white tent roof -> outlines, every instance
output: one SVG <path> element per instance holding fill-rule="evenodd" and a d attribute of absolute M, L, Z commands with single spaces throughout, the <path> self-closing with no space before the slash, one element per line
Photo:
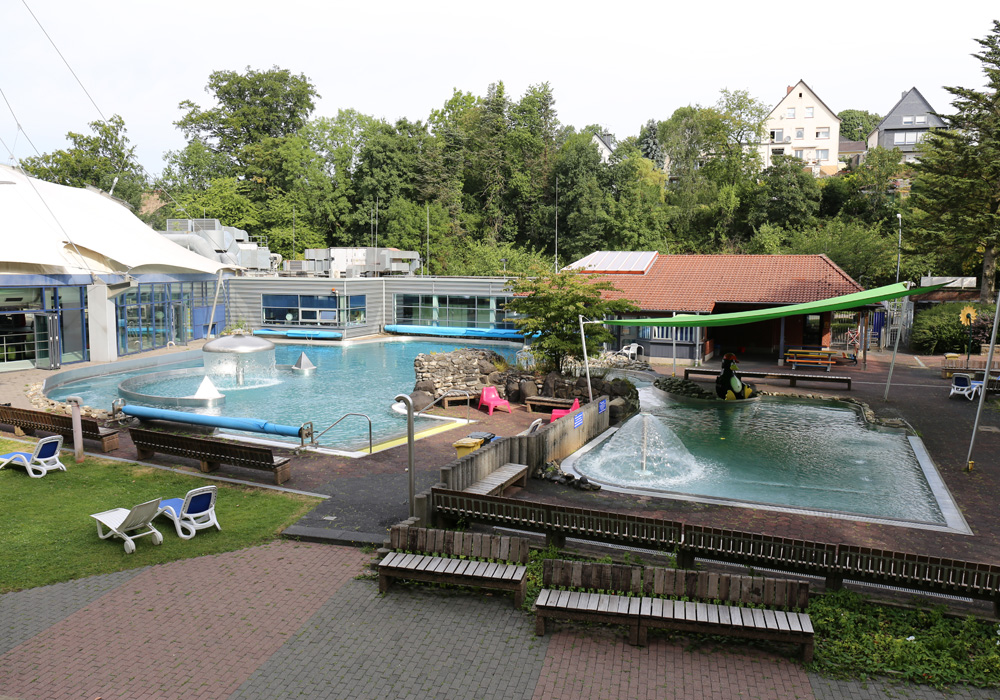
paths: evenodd
<path fill-rule="evenodd" d="M 167 273 L 215 273 L 221 268 L 237 269 L 198 255 L 170 241 L 147 226 L 125 207 L 106 196 L 86 189 L 63 186 L 31 178 L 12 168 L 0 165 L 0 274 L 46 274 Z"/>

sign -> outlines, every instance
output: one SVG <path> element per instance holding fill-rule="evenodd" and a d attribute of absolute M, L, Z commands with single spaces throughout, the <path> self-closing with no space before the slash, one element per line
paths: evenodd
<path fill-rule="evenodd" d="M 574 428 L 578 428 L 582 427 L 583 423 L 583 412 L 579 412 L 574 415 Z"/>
<path fill-rule="evenodd" d="M 598 407 L 599 414 L 605 412 L 607 409 L 607 400 L 602 398 L 599 402 Z"/>

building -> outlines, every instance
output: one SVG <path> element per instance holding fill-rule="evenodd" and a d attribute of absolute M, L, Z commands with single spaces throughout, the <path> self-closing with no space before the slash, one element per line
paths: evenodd
<path fill-rule="evenodd" d="M 632 300 L 641 308 L 632 318 L 654 318 L 680 314 L 718 314 L 817 301 L 835 296 L 862 291 L 862 287 L 824 255 L 665 255 L 654 252 L 601 252 L 594 253 L 568 266 L 611 282 L 620 291 L 607 296 Z M 701 360 L 729 351 L 776 355 L 789 346 L 829 346 L 831 342 L 832 313 L 790 317 L 736 326 L 705 328 L 616 327 L 620 346 L 638 341 L 647 357 L 673 357 L 673 347 L 680 359 Z"/>
<path fill-rule="evenodd" d="M 232 268 L 182 248 L 157 234 L 117 200 L 93 188 L 73 188 L 34 179 L 13 168 L 0 165 L 0 209 L 3 213 L 0 255 L 0 371 L 35 367 L 55 370 L 63 364 L 90 360 L 111 361 L 121 356 L 203 337 L 209 330 L 211 309 L 217 302 L 216 329 L 224 316 L 224 298 L 216 296 L 223 270 Z"/>
<path fill-rule="evenodd" d="M 614 150 L 614 138 L 612 134 L 607 133 L 601 134 L 594 134 L 591 141 L 597 146 L 600 157 L 602 163 L 606 164 L 609 162 Z"/>
<path fill-rule="evenodd" d="M 917 89 L 914 87 L 903 93 L 900 99 L 872 132 L 868 136 L 867 142 L 870 149 L 880 146 L 887 149 L 898 148 L 903 154 L 903 162 L 912 162 L 918 158 L 918 145 L 925 137 L 931 128 L 945 128 L 945 122 L 935 114 L 932 107 Z"/>
<path fill-rule="evenodd" d="M 787 87 L 786 94 L 770 113 L 765 123 L 765 136 L 760 148 L 764 168 L 772 165 L 776 156 L 792 156 L 800 159 L 809 167 L 815 176 L 833 175 L 845 166 L 839 161 L 839 132 L 841 120 L 812 90 L 804 81 L 800 80 L 796 85 Z"/>

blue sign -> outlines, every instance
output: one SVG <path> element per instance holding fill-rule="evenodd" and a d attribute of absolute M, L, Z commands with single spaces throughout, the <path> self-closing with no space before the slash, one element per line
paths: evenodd
<path fill-rule="evenodd" d="M 574 428 L 578 428 L 582 427 L 583 423 L 583 413 L 579 412 L 574 415 Z"/>
<path fill-rule="evenodd" d="M 598 409 L 599 413 L 602 413 L 606 411 L 607 407 L 607 403 L 606 399 L 601 399 L 599 402 Z"/>

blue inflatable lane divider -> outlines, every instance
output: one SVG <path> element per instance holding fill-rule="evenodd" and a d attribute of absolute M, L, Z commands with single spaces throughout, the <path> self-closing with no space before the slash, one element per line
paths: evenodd
<path fill-rule="evenodd" d="M 454 327 L 408 325 L 385 325 L 385 332 L 413 335 L 423 335 L 443 337 L 469 337 L 520 340 L 523 336 L 519 331 L 512 329 L 497 329 Z"/>
<path fill-rule="evenodd" d="M 288 338 L 328 339 L 338 339 L 342 338 L 342 334 L 338 332 L 317 330 L 300 329 L 298 330 L 290 330 L 285 333 Z"/>
<path fill-rule="evenodd" d="M 164 420 L 229 429 L 278 435 L 289 437 L 300 437 L 300 427 L 282 425 L 259 419 L 216 416 L 207 416 L 195 413 L 142 406 L 126 405 L 122 409 L 122 413 L 145 420 Z"/>
<path fill-rule="evenodd" d="M 258 336 L 285 336 L 287 331 L 283 330 L 263 328 L 253 330 L 253 335 Z"/>

